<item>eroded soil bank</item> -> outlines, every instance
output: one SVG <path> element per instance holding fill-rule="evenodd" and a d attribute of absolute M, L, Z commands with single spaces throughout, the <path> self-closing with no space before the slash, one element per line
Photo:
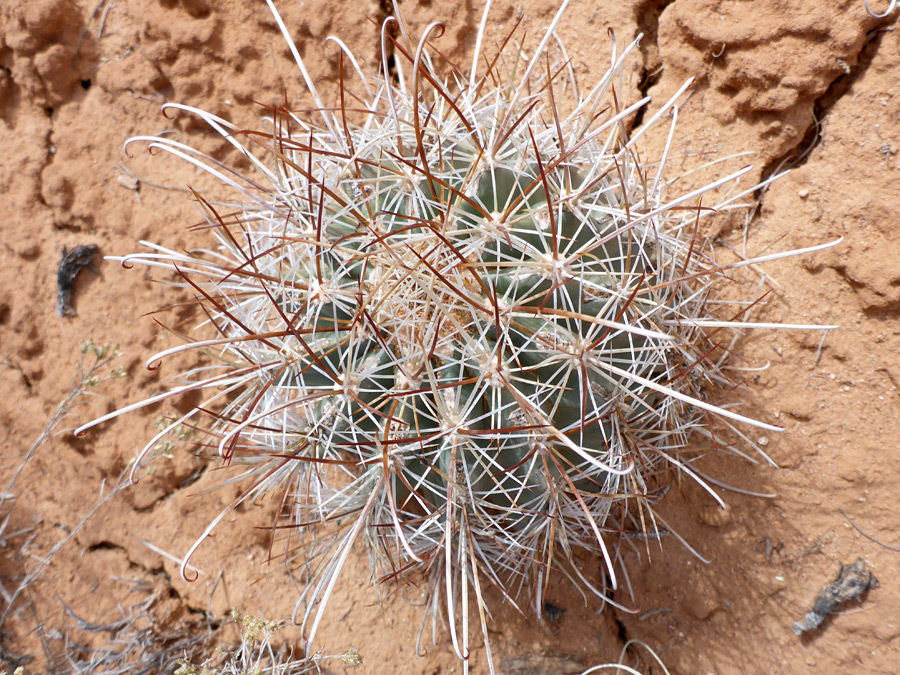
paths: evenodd
<path fill-rule="evenodd" d="M 842 245 L 814 256 L 766 265 L 767 298 L 757 321 L 838 324 L 841 329 L 822 333 L 756 331 L 734 346 L 742 388 L 711 394 L 786 429 L 782 434 L 750 434 L 781 468 L 711 453 L 698 466 L 721 482 L 775 498 L 722 492 L 730 507 L 723 512 L 690 480 L 674 485 L 660 511 L 710 564 L 703 564 L 672 537 L 625 554 L 631 589 L 615 596 L 635 614 L 587 604 L 562 583 L 552 590 L 553 605 L 566 611 L 552 625 L 538 626 L 503 606 L 494 614 L 492 641 L 504 673 L 571 672 L 618 658 L 624 640 L 638 639 L 655 649 L 672 673 L 891 673 L 900 661 L 900 554 L 877 543 L 900 545 L 896 482 L 900 469 L 895 420 L 900 419 L 900 154 L 900 37 L 893 16 L 879 21 L 867 15 L 862 0 L 738 0 L 573 1 L 558 30 L 582 83 L 593 83 L 608 64 L 610 27 L 621 45 L 645 33 L 622 96 L 665 101 L 689 75 L 697 78 L 691 100 L 682 108 L 673 152 L 675 168 L 686 171 L 710 159 L 751 152 L 722 166 L 754 164 L 747 185 L 787 167 L 793 171 L 758 194 L 757 216 L 748 223 L 724 221 L 709 236 L 745 255 L 810 246 L 842 236 Z M 222 621 L 233 606 L 273 620 L 291 617 L 300 579 L 290 580 L 277 563 L 268 564 L 273 503 L 234 512 L 191 560 L 202 573 L 194 584 L 181 581 L 176 562 L 240 488 L 212 489 L 223 476 L 192 456 L 190 438 L 173 438 L 172 452 L 140 484 L 107 501 L 59 551 L 53 546 L 74 531 L 172 408 L 150 407 L 77 439 L 64 430 L 110 409 L 157 393 L 182 363 L 149 372 L 143 362 L 172 340 L 145 314 L 182 296 L 154 281 L 163 277 L 98 261 L 99 277 L 84 272 L 75 289 L 76 318 L 56 315 L 56 272 L 62 247 L 96 243 L 102 255 L 125 255 L 146 238 L 174 249 L 198 246 L 197 213 L 182 188 L 205 186 L 189 167 L 121 151 L 127 137 L 169 132 L 225 157 L 224 142 L 185 116 L 165 119 L 159 105 L 176 100 L 252 127 L 260 104 L 304 103 L 302 82 L 264 2 L 194 0 L 8 0 L 0 11 L 0 186 L 4 203 L 0 255 L 0 349 L 2 476 L 8 481 L 74 384 L 83 342 L 119 343 L 126 377 L 102 382 L 91 391 L 103 397 L 73 411 L 25 467 L 3 508 L 12 514 L 4 532 L 0 582 L 9 594 L 39 559 L 53 552 L 52 561 L 9 611 L 0 634 L 6 666 L 18 655 L 34 655 L 25 672 L 62 672 L 77 643 L 100 647 L 115 631 L 85 631 L 64 608 L 92 624 L 114 624 L 125 609 L 154 596 L 150 634 L 178 636 L 205 631 L 204 613 Z M 433 647 L 427 629 L 420 658 L 414 655 L 421 614 L 419 588 L 377 594 L 368 581 L 368 563 L 361 554 L 351 559 L 321 631 L 323 651 L 338 654 L 354 644 L 366 660 L 357 673 L 448 673 L 462 670 L 444 632 Z M 335 92 L 340 54 L 324 37 L 338 34 L 366 65 L 379 66 L 378 32 L 390 3 L 308 1 L 278 3 L 312 76 L 326 94 Z M 405 0 L 399 5 L 415 35 L 436 18 L 448 28 L 437 44 L 452 60 L 468 63 L 481 10 L 448 0 Z M 798 639 L 791 629 L 838 570 L 861 557 L 881 582 L 858 603 L 846 603 L 817 630 Z M 487 27 L 490 40 L 502 39 L 520 17 L 532 40 L 556 13 L 556 2 L 497 0 Z M 482 647 L 471 658 L 485 672 Z"/>

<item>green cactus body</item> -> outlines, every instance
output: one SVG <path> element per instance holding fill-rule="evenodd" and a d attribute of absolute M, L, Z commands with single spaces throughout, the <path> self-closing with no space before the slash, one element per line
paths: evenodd
<path fill-rule="evenodd" d="M 630 419 L 656 413 L 654 392 L 596 367 L 603 362 L 630 370 L 645 351 L 658 359 L 646 368 L 653 378 L 667 372 L 660 347 L 644 335 L 596 324 L 596 317 L 615 323 L 630 313 L 635 323 L 655 331 L 653 319 L 639 316 L 645 300 L 628 299 L 656 277 L 635 233 L 610 216 L 595 217 L 589 208 L 576 213 L 559 199 L 558 189 L 589 173 L 591 167 L 567 166 L 548 171 L 536 163 L 519 160 L 520 173 L 503 167 L 483 171 L 465 199 L 466 185 L 432 190 L 437 181 L 420 181 L 411 193 L 406 180 L 368 169 L 342 189 L 357 211 L 373 217 L 353 228 L 344 205 L 327 199 L 315 210 L 338 216 L 323 228 L 324 237 L 295 281 L 299 289 L 281 311 L 295 316 L 306 332 L 290 345 L 297 359 L 290 378 L 305 396 L 316 398 L 304 426 L 323 434 L 321 419 L 335 420 L 324 438 L 309 444 L 318 452 L 323 442 L 359 458 L 361 466 L 383 470 L 373 453 L 380 444 L 389 456 L 394 507 L 410 512 L 443 510 L 452 486 L 477 508 L 513 517 L 521 502 L 537 502 L 553 482 L 561 491 L 615 494 L 617 475 L 606 470 L 608 463 L 622 469 L 610 416 Z M 580 194 L 581 202 L 609 201 L 618 188 L 605 179 Z M 458 175 L 470 177 L 477 172 L 456 159 L 448 184 Z M 359 159 L 364 167 L 379 167 L 379 157 Z M 443 147 L 442 154 L 452 157 L 455 148 Z M 319 215 L 308 208 L 310 221 Z"/>

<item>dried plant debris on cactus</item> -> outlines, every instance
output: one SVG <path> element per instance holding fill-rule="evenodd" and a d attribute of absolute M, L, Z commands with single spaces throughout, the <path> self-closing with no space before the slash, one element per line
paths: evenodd
<path fill-rule="evenodd" d="M 816 600 L 812 610 L 806 613 L 804 620 L 793 623 L 793 632 L 798 635 L 811 630 L 818 628 L 837 606 L 848 600 L 857 600 L 867 591 L 878 586 L 878 581 L 871 571 L 866 568 L 864 561 L 861 557 L 854 564 L 847 566 L 842 565 L 835 580 L 826 585 Z"/>
<path fill-rule="evenodd" d="M 62 258 L 58 266 L 57 279 L 58 290 L 57 301 L 57 312 L 62 317 L 76 317 L 76 311 L 72 303 L 72 298 L 75 282 L 82 269 L 87 268 L 99 276 L 99 272 L 93 265 L 93 261 L 98 252 L 98 246 L 94 244 L 78 245 L 69 251 L 65 246 L 62 250 Z"/>
<path fill-rule="evenodd" d="M 187 342 L 151 356 L 148 367 L 175 353 L 194 349 L 218 360 L 183 372 L 169 391 L 111 413 L 77 430 L 167 398 L 204 392 L 202 401 L 149 441 L 132 466 L 136 472 L 168 430 L 182 423 L 201 430 L 224 461 L 243 468 L 248 486 L 228 509 L 277 490 L 309 579 L 296 610 L 312 646 L 324 610 L 352 549 L 367 548 L 376 581 L 404 580 L 422 584 L 433 631 L 444 617 L 454 649 L 468 671 L 470 621 L 479 621 L 491 672 L 488 587 L 511 603 L 528 603 L 540 617 L 551 573 L 562 576 L 607 604 L 619 583 L 621 532 L 641 533 L 646 541 L 672 529 L 654 509 L 670 472 L 684 472 L 725 504 L 685 456 L 692 434 L 731 448 L 708 423 L 712 414 L 729 430 L 738 424 L 781 430 L 707 401 L 707 386 L 733 384 L 720 366 L 729 354 L 722 331 L 770 328 L 813 330 L 833 327 L 751 322 L 747 316 L 758 297 L 731 301 L 711 295 L 736 269 L 829 247 L 839 242 L 723 262 L 697 231 L 712 218 L 745 208 L 756 187 L 737 186 L 749 166 L 688 192 L 676 193 L 666 165 L 679 111 L 692 82 L 688 81 L 637 130 L 627 126 L 648 98 L 625 104 L 620 85 L 639 43 L 613 44 L 609 70 L 598 82 L 582 88 L 554 31 L 568 3 L 563 4 L 531 57 L 525 56 L 517 26 L 500 45 L 484 39 L 490 3 L 484 9 L 470 69 L 444 66 L 432 46 L 444 31 L 437 21 L 413 37 L 398 10 L 382 24 L 382 69 L 367 69 L 336 39 L 348 76 L 340 79 L 339 104 L 326 106 L 271 0 L 269 4 L 317 107 L 307 114 L 277 106 L 265 109 L 262 130 L 244 130 L 213 114 L 175 103 L 163 109 L 199 117 L 247 161 L 239 170 L 165 135 L 129 140 L 189 162 L 221 182 L 221 191 L 198 195 L 211 244 L 183 252 L 143 241 L 150 251 L 114 259 L 168 270 L 201 308 L 194 330 L 172 329 Z M 669 141 L 658 157 L 648 158 L 637 146 L 652 126 L 661 125 Z M 183 558 L 182 576 L 193 576 L 188 560 L 226 513 L 221 513 Z M 398 79 L 384 79 L 391 52 Z"/>

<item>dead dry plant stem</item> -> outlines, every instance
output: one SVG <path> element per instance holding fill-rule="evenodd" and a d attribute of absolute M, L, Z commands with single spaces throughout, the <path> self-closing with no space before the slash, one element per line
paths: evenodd
<path fill-rule="evenodd" d="M 876 539 L 862 530 L 848 515 L 838 506 L 838 510 L 841 514 L 856 531 L 865 538 L 891 551 L 900 553 L 900 547 L 896 547 L 888 545 Z"/>
<path fill-rule="evenodd" d="M 0 498 L 0 510 L 7 501 L 15 499 L 12 490 L 27 464 L 33 459 L 38 449 L 48 441 L 61 423 L 81 402 L 82 397 L 97 396 L 90 389 L 109 379 L 124 377 L 124 371 L 118 367 L 109 368 L 111 362 L 121 355 L 116 345 L 96 345 L 89 340 L 79 347 L 83 356 L 69 393 L 57 406 L 42 430 L 29 449 Z M 122 473 L 112 490 L 104 496 L 106 481 L 101 482 L 99 502 L 66 536 L 55 544 L 45 556 L 38 558 L 32 557 L 29 548 L 38 535 L 33 533 L 20 549 L 24 574 L 15 591 L 10 593 L 4 589 L 3 596 L 6 606 L 0 618 L 0 632 L 17 600 L 44 572 L 55 554 L 82 529 L 86 522 L 121 489 L 129 483 Z M 11 509 L 4 514 L 0 529 L 0 539 L 3 539 L 12 513 Z M 87 354 L 93 354 L 93 361 L 86 366 Z M 30 566 L 24 561 L 30 558 L 37 563 Z"/>
<path fill-rule="evenodd" d="M 105 480 L 101 483 L 100 492 L 101 496 L 96 505 L 78 523 L 68 534 L 54 545 L 46 555 L 40 558 L 34 558 L 37 564 L 26 572 L 24 577 L 15 591 L 11 594 L 10 601 L 0 617 L 0 632 L 4 626 L 6 619 L 16 600 L 29 586 L 39 579 L 57 552 L 79 532 L 93 515 L 115 496 L 118 492 L 129 484 L 124 471 L 118 478 L 114 487 L 109 493 L 103 496 L 106 486 Z M 37 535 L 33 535 L 22 549 L 24 553 L 29 544 L 34 541 Z"/>

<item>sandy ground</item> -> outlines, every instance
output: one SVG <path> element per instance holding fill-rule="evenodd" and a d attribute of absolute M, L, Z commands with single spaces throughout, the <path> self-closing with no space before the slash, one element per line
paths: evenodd
<path fill-rule="evenodd" d="M 896 486 L 900 468 L 896 422 L 900 417 L 900 36 L 893 16 L 879 21 L 867 15 L 862 0 L 687 0 L 653 1 L 574 0 L 558 29 L 580 78 L 589 84 L 606 69 L 611 27 L 620 45 L 645 33 L 623 94 L 632 101 L 643 91 L 664 102 L 689 75 L 697 78 L 692 98 L 682 111 L 673 152 L 685 171 L 715 157 L 752 151 L 749 185 L 785 167 L 793 171 L 758 195 L 757 215 L 747 226 L 726 220 L 709 233 L 721 246 L 752 254 L 809 246 L 843 236 L 842 245 L 814 256 L 777 261 L 764 267 L 770 293 L 756 320 L 841 325 L 827 334 L 758 331 L 736 344 L 734 363 L 763 370 L 743 372 L 741 388 L 714 394 L 719 402 L 743 402 L 740 411 L 785 427 L 781 434 L 750 434 L 781 468 L 710 452 L 701 467 L 717 480 L 773 498 L 723 492 L 730 508 L 723 512 L 690 480 L 675 485 L 659 509 L 709 564 L 703 564 L 672 537 L 625 555 L 631 588 L 615 596 L 636 613 L 600 609 L 560 583 L 551 590 L 552 603 L 565 611 L 557 624 L 541 626 L 499 606 L 492 624 L 492 641 L 502 673 L 573 672 L 617 657 L 625 640 L 641 640 L 655 650 L 672 673 L 889 673 L 900 669 L 900 552 L 900 523 Z M 68 429 L 114 407 L 155 394 L 183 364 L 176 359 L 154 372 L 144 368 L 146 357 L 172 342 L 146 314 L 181 297 L 145 272 L 98 261 L 99 277 L 83 272 L 75 289 L 76 318 L 56 314 L 56 271 L 62 247 L 96 243 L 103 255 L 132 253 L 145 238 L 175 249 L 197 244 L 196 212 L 181 188 L 206 186 L 188 167 L 121 150 L 125 138 L 167 131 L 224 157 L 223 142 L 186 117 L 163 118 L 160 104 L 177 100 L 252 127 L 259 103 L 303 102 L 303 86 L 264 3 L 233 0 L 6 0 L 0 10 L 0 188 L 3 206 L 0 254 L 0 410 L 4 487 L 71 388 L 85 341 L 120 344 L 126 377 L 100 382 L 88 407 L 77 407 L 27 464 L 6 501 L 0 584 L 10 593 L 49 551 L 53 560 L 7 613 L 0 636 L 6 666 L 17 655 L 32 655 L 25 672 L 61 672 L 74 644 L 100 645 L 115 634 L 83 630 L 64 606 L 89 623 L 108 624 L 121 619 L 121 610 L 156 596 L 150 612 L 156 634 L 186 636 L 237 607 L 268 619 L 290 618 L 301 579 L 289 579 L 278 562 L 268 563 L 273 504 L 238 509 L 191 558 L 201 575 L 194 584 L 181 580 L 176 563 L 216 514 L 238 494 L 235 486 L 208 491 L 224 477 L 192 456 L 190 439 L 172 439 L 173 449 L 139 485 L 115 495 L 75 532 L 134 455 L 173 407 L 153 406 L 76 439 Z M 372 589 L 365 557 L 352 557 L 320 635 L 323 651 L 338 654 L 354 644 L 366 660 L 359 673 L 460 673 L 445 632 L 423 640 L 423 657 L 416 657 L 420 589 Z M 389 3 L 308 0 L 278 3 L 313 77 L 327 94 L 335 91 L 339 51 L 323 38 L 338 34 L 363 62 L 378 67 L 378 29 Z M 406 0 L 399 5 L 416 34 L 438 17 L 448 27 L 437 46 L 454 60 L 468 61 L 481 9 L 447 0 Z M 881 583 L 858 602 L 847 602 L 818 629 L 798 639 L 791 629 L 841 567 L 861 557 Z M 492 41 L 504 36 L 520 16 L 531 40 L 556 12 L 553 1 L 497 1 L 487 29 Z M 482 647 L 472 654 L 476 672 L 486 672 Z M 650 673 L 648 658 L 626 660 Z"/>

